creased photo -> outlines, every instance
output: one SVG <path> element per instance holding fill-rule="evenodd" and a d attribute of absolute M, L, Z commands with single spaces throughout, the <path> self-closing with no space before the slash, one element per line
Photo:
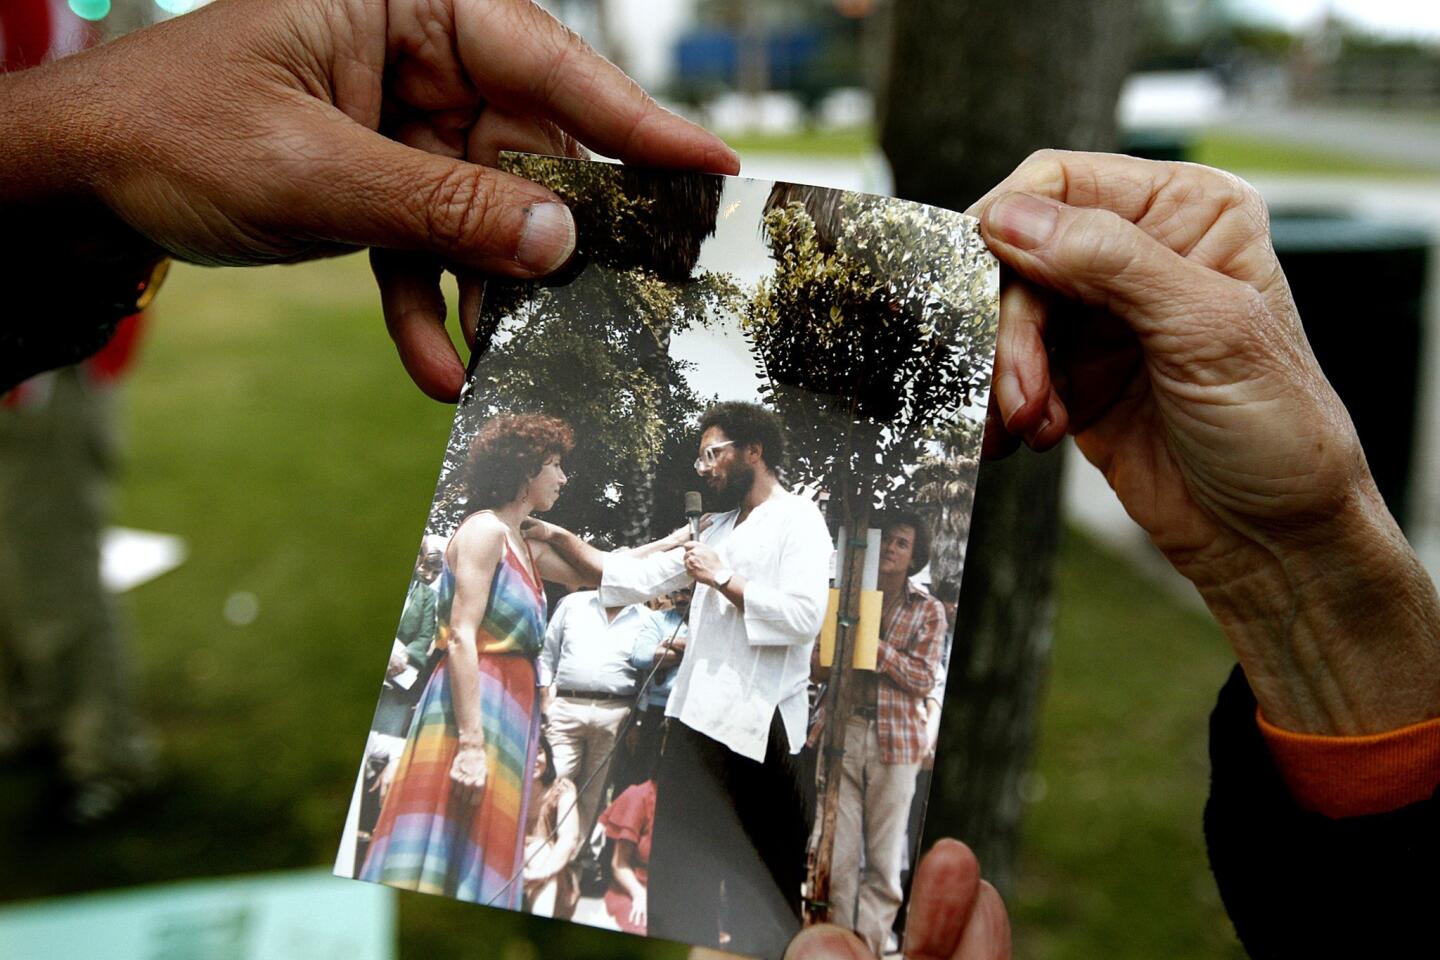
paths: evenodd
<path fill-rule="evenodd" d="M 580 235 L 576 260 L 545 283 L 490 282 L 475 353 L 394 639 L 374 654 L 387 665 L 335 871 L 342 876 L 760 957 L 777 958 L 803 924 L 825 920 L 854 928 L 878 955 L 893 950 L 920 829 L 964 557 L 997 323 L 998 271 L 971 217 L 903 201 L 813 187 L 512 154 L 502 165 L 549 187 L 572 205 Z"/>

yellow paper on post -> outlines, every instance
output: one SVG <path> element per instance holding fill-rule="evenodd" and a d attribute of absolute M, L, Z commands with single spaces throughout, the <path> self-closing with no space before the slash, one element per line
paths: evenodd
<path fill-rule="evenodd" d="M 838 622 L 838 614 L 840 591 L 836 588 L 831 588 L 828 593 L 827 606 L 819 637 L 820 649 L 819 660 L 821 667 L 829 667 L 833 664 Z"/>
<path fill-rule="evenodd" d="M 883 592 L 878 590 L 862 591 L 860 601 L 860 622 L 852 659 L 854 669 L 874 671 L 876 667 L 883 600 Z"/>
<path fill-rule="evenodd" d="M 876 664 L 883 597 L 882 591 L 862 591 L 860 601 L 860 620 L 854 649 L 852 653 L 852 666 L 856 669 L 874 671 Z M 829 668 L 833 663 L 837 635 L 840 592 L 836 587 L 829 591 L 826 612 L 819 637 L 820 647 L 819 665 Z"/>

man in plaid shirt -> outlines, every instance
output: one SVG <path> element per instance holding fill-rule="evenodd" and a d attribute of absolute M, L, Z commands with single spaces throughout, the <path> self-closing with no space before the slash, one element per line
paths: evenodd
<path fill-rule="evenodd" d="M 832 922 L 853 927 L 877 957 L 882 955 L 902 899 L 900 877 L 910 808 L 918 773 L 928 748 L 925 701 L 935 685 L 949 633 L 943 604 L 909 578 L 928 564 L 931 534 L 916 515 L 902 512 L 889 515 L 883 524 L 878 583 L 883 593 L 882 622 L 875 672 L 855 672 L 856 710 L 847 720 L 837 813 L 830 898 Z"/>

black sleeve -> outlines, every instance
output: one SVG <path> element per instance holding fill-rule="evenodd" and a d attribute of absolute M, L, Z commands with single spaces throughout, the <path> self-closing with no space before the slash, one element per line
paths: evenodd
<path fill-rule="evenodd" d="M 1427 800 L 1384 814 L 1335 819 L 1303 810 L 1295 804 L 1278 772 L 1255 721 L 1256 701 L 1238 665 L 1220 693 L 1210 724 L 1211 788 L 1203 819 L 1210 864 L 1236 933 L 1252 958 L 1341 958 L 1440 957 L 1440 788 Z"/>

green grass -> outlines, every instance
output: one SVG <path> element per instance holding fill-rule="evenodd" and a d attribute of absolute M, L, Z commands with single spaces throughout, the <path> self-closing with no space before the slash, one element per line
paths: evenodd
<path fill-rule="evenodd" d="M 1404 164 L 1374 160 L 1345 151 L 1310 147 L 1207 130 L 1194 139 L 1189 160 L 1243 174 L 1284 174 L 1416 179 L 1437 178 L 1435 171 Z M 864 157 L 876 148 L 875 131 L 867 126 L 827 130 L 798 131 L 785 134 L 741 134 L 727 137 L 727 142 L 742 154 L 777 154 L 825 157 Z"/>
<path fill-rule="evenodd" d="M 1196 141 L 1190 159 L 1196 162 L 1242 174 L 1252 173 L 1342 176 L 1377 178 L 1437 178 L 1436 172 L 1403 164 L 1374 160 L 1340 150 L 1331 150 L 1208 131 Z"/>
<path fill-rule="evenodd" d="M 743 155 L 749 153 L 802 155 L 832 157 L 861 157 L 876 148 L 875 132 L 867 126 L 824 130 L 804 130 L 781 134 L 747 134 L 725 135 L 726 142 Z"/>
<path fill-rule="evenodd" d="M 140 367 L 125 396 L 129 455 L 118 520 L 184 536 L 192 551 L 185 566 L 129 595 L 141 706 L 165 744 L 163 788 L 120 822 L 89 833 L 68 833 L 54 824 L 44 772 L 34 767 L 0 769 L 0 902 L 184 878 L 314 866 L 331 861 L 449 424 L 449 410 L 418 395 L 393 356 L 362 259 L 244 272 L 178 267 L 160 299 Z M 1204 727 L 1207 708 L 1229 662 L 1217 633 L 1204 619 L 1177 608 L 1085 540 L 1069 537 L 1062 555 L 1057 636 L 1037 769 L 1047 789 L 1027 810 L 1021 882 L 1012 906 L 1023 958 L 1214 957 L 1235 949 L 1204 864 L 1198 818 L 1205 791 Z M 431 960 L 554 956 L 678 958 L 674 948 L 409 894 L 401 898 L 402 957 Z M 259 618 L 237 628 L 221 616 L 226 598 L 240 590 L 259 597 Z"/>
<path fill-rule="evenodd" d="M 1056 636 L 1035 768 L 1039 798 L 1027 806 L 1017 890 L 1012 903 L 1018 958 L 1191 958 L 1242 957 L 1208 871 L 1201 832 L 1201 816 L 1208 782 L 1207 717 L 1215 695 L 1234 661 L 1210 619 L 1169 602 L 1130 568 L 1071 531 L 1063 541 L 1058 573 Z"/>

